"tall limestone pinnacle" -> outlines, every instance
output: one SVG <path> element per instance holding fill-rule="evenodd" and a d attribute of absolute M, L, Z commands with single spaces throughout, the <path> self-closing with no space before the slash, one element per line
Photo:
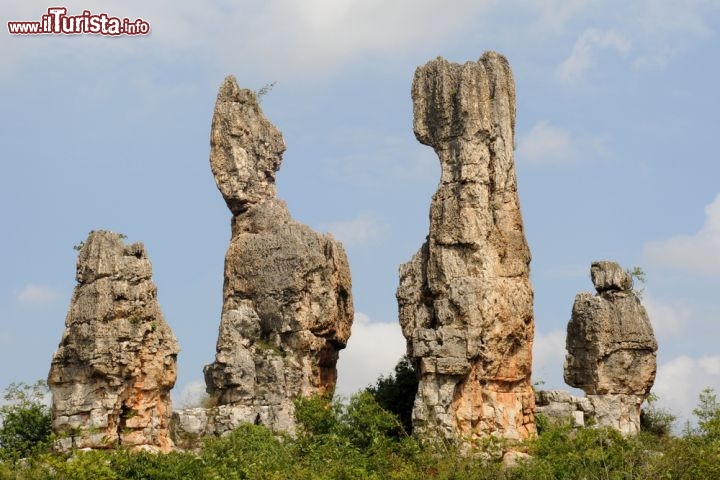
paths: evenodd
<path fill-rule="evenodd" d="M 152 268 L 144 247 L 140 242 L 125 246 L 120 235 L 106 231 L 93 231 L 83 244 L 78 257 L 76 278 L 78 283 L 74 290 L 61 342 L 52 359 L 48 382 L 52 395 L 53 430 L 58 436 L 57 446 L 62 450 L 74 448 L 110 448 L 118 445 L 167 452 L 173 447 L 168 432 L 171 410 L 170 391 L 176 380 L 176 357 L 179 351 L 178 343 L 162 315 L 157 299 L 157 289 L 152 279 Z"/>
<path fill-rule="evenodd" d="M 212 121 L 210 163 L 217 185 L 233 215 L 231 241 L 225 258 L 224 299 L 215 362 L 205 367 L 206 390 L 216 401 L 221 415 L 232 417 L 233 422 L 246 421 L 261 423 L 278 430 L 294 431 L 294 398 L 333 390 L 337 375 L 336 362 L 349 337 L 353 316 L 350 273 L 346 255 L 341 244 L 328 235 L 319 234 L 292 219 L 285 203 L 276 197 L 275 178 L 285 147 L 281 132 L 265 118 L 252 91 L 239 88 L 234 77 L 228 76 L 220 88 Z"/>
<path fill-rule="evenodd" d="M 513 77 L 507 59 L 494 52 L 487 52 L 477 61 L 458 65 L 439 58 L 417 68 L 412 87 L 415 134 L 418 140 L 434 149 L 441 163 L 441 180 L 431 202 L 429 234 L 425 243 L 412 259 L 400 267 L 400 285 L 397 291 L 400 321 L 410 357 L 415 361 L 420 382 L 413 410 L 413 427 L 419 435 L 470 441 L 490 435 L 520 440 L 535 432 L 534 399 L 530 378 L 533 334 L 533 292 L 529 279 L 530 253 L 524 234 L 518 198 L 513 153 L 515 110 L 515 93 Z"/>

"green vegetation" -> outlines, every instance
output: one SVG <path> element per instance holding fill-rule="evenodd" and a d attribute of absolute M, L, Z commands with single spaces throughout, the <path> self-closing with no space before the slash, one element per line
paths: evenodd
<path fill-rule="evenodd" d="M 672 426 L 676 419 L 676 417 L 664 409 L 657 407 L 658 397 L 652 393 L 646 398 L 646 406 L 641 411 L 640 419 L 641 423 L 641 430 L 659 437 L 666 437 L 670 435 L 672 430 Z"/>
<path fill-rule="evenodd" d="M 7 388 L 3 397 L 6 403 L 0 407 L 0 419 L 3 423 L 0 427 L 0 461 L 13 461 L 48 449 L 52 431 L 49 408 L 44 401 L 48 393 L 48 388 L 44 381 L 40 380 L 34 384 L 13 383 Z"/>
<path fill-rule="evenodd" d="M 720 404 L 712 389 L 703 390 L 695 413 L 699 425 L 678 437 L 669 436 L 669 417 L 660 415 L 662 428 L 626 439 L 612 429 L 575 429 L 569 424 L 557 426 L 545 425 L 538 437 L 514 446 L 516 450 L 533 456 L 508 469 L 496 455 L 461 455 L 454 446 L 446 443 L 423 445 L 406 432 L 399 418 L 381 407 L 372 392 L 387 389 L 388 379 L 381 379 L 375 387 L 354 396 L 345 404 L 325 396 L 305 399 L 295 404 L 299 430 L 294 437 L 274 433 L 264 427 L 248 424 L 242 425 L 227 437 L 208 439 L 199 453 L 177 452 L 161 455 L 122 449 L 64 454 L 50 453 L 49 415 L 43 401 L 47 391 L 42 381 L 34 385 L 13 384 L 5 396 L 8 403 L 0 409 L 4 423 L 0 430 L 0 480 L 50 479 L 107 480 L 134 479 L 229 479 L 391 479 L 496 479 L 518 480 L 569 479 L 638 480 L 675 479 L 720 479 Z M 411 368 L 404 358 L 391 378 L 403 378 Z M 648 408 L 658 412 L 653 399 Z"/>

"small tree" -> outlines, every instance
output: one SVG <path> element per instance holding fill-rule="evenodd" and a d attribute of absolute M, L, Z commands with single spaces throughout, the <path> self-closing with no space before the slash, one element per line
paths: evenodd
<path fill-rule="evenodd" d="M 407 355 L 405 355 L 400 360 L 395 367 L 394 373 L 387 377 L 381 376 L 377 381 L 375 385 L 367 388 L 368 392 L 373 395 L 378 404 L 384 409 L 398 416 L 405 430 L 409 435 L 412 431 L 412 412 L 414 401 L 418 387 L 418 381 L 415 369 Z"/>
<path fill-rule="evenodd" d="M 645 290 L 644 286 L 646 282 L 646 274 L 642 268 L 638 266 L 636 266 L 631 269 L 626 270 L 629 276 L 633 279 L 633 283 L 636 281 L 643 285 L 643 288 L 637 288 L 633 285 L 633 290 L 639 298 L 642 298 Z"/>
<path fill-rule="evenodd" d="M 713 389 L 708 387 L 700 393 L 698 406 L 693 410 L 693 414 L 698 418 L 698 425 L 700 434 L 710 440 L 720 440 L 720 404 Z"/>
<path fill-rule="evenodd" d="M 16 459 L 25 457 L 37 450 L 47 446 L 52 432 L 52 426 L 49 408 L 45 402 L 48 391 L 47 385 L 42 379 L 31 385 L 23 383 L 13 383 L 8 386 L 4 395 L 4 399 L 7 403 L 0 407 L 0 418 L 2 422 L 0 429 L 0 456 L 10 459 Z"/>
<path fill-rule="evenodd" d="M 658 396 L 650 392 L 647 398 L 645 407 L 642 408 L 640 416 L 641 430 L 648 432 L 659 437 L 668 437 L 672 432 L 672 428 L 673 424 L 676 420 L 676 416 L 672 414 L 668 411 L 657 406 Z"/>

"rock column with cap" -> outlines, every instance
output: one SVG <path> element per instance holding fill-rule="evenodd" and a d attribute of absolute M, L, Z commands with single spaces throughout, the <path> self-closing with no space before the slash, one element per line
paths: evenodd
<path fill-rule="evenodd" d="M 647 313 L 633 289 L 632 277 L 615 262 L 598 260 L 591 265 L 591 277 L 597 293 L 581 293 L 576 296 L 567 330 L 566 346 L 567 354 L 564 369 L 564 379 L 570 385 L 583 390 L 594 407 L 594 416 L 597 424 L 611 426 L 626 434 L 636 434 L 640 428 L 640 406 L 649 393 L 655 379 L 657 343 Z"/>

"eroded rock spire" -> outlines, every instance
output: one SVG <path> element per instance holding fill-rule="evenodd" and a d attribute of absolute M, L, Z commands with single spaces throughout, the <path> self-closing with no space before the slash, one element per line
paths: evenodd
<path fill-rule="evenodd" d="M 212 123 L 210 164 L 219 189 L 232 213 L 232 236 L 225 260 L 224 299 L 215 362 L 204 368 L 207 390 L 220 406 L 220 414 L 233 418 L 233 422 L 246 421 L 261 423 L 279 430 L 292 431 L 294 427 L 294 398 L 333 390 L 336 379 L 336 362 L 349 337 L 353 316 L 350 272 L 343 246 L 328 235 L 319 234 L 292 219 L 284 202 L 276 197 L 275 178 L 285 147 L 281 133 L 265 118 L 252 91 L 239 88 L 233 76 L 225 79 L 219 91 Z"/>
<path fill-rule="evenodd" d="M 430 229 L 426 242 L 412 260 L 400 267 L 400 285 L 397 292 L 400 322 L 407 341 L 408 354 L 416 362 L 420 383 L 413 410 L 413 426 L 418 434 L 471 441 L 491 434 L 519 440 L 534 432 L 534 398 L 530 382 L 533 333 L 533 292 L 529 279 L 530 253 L 524 234 L 518 198 L 513 155 L 515 112 L 515 93 L 513 77 L 507 60 L 497 53 L 487 52 L 477 61 L 460 65 L 438 58 L 416 70 L 412 88 L 415 134 L 418 140 L 434 149 L 441 163 L 441 180 L 430 207 Z"/>
<path fill-rule="evenodd" d="M 52 359 L 48 382 L 52 395 L 53 430 L 58 436 L 58 447 L 62 450 L 73 448 L 110 448 L 118 445 L 167 452 L 172 448 L 168 428 L 171 412 L 170 391 L 176 381 L 176 359 L 179 349 L 176 339 L 163 317 L 157 299 L 157 290 L 152 278 L 152 268 L 142 243 L 124 244 L 120 235 L 107 231 L 90 232 L 79 253 L 76 278 L 78 283 L 74 290 L 61 342 Z"/>

